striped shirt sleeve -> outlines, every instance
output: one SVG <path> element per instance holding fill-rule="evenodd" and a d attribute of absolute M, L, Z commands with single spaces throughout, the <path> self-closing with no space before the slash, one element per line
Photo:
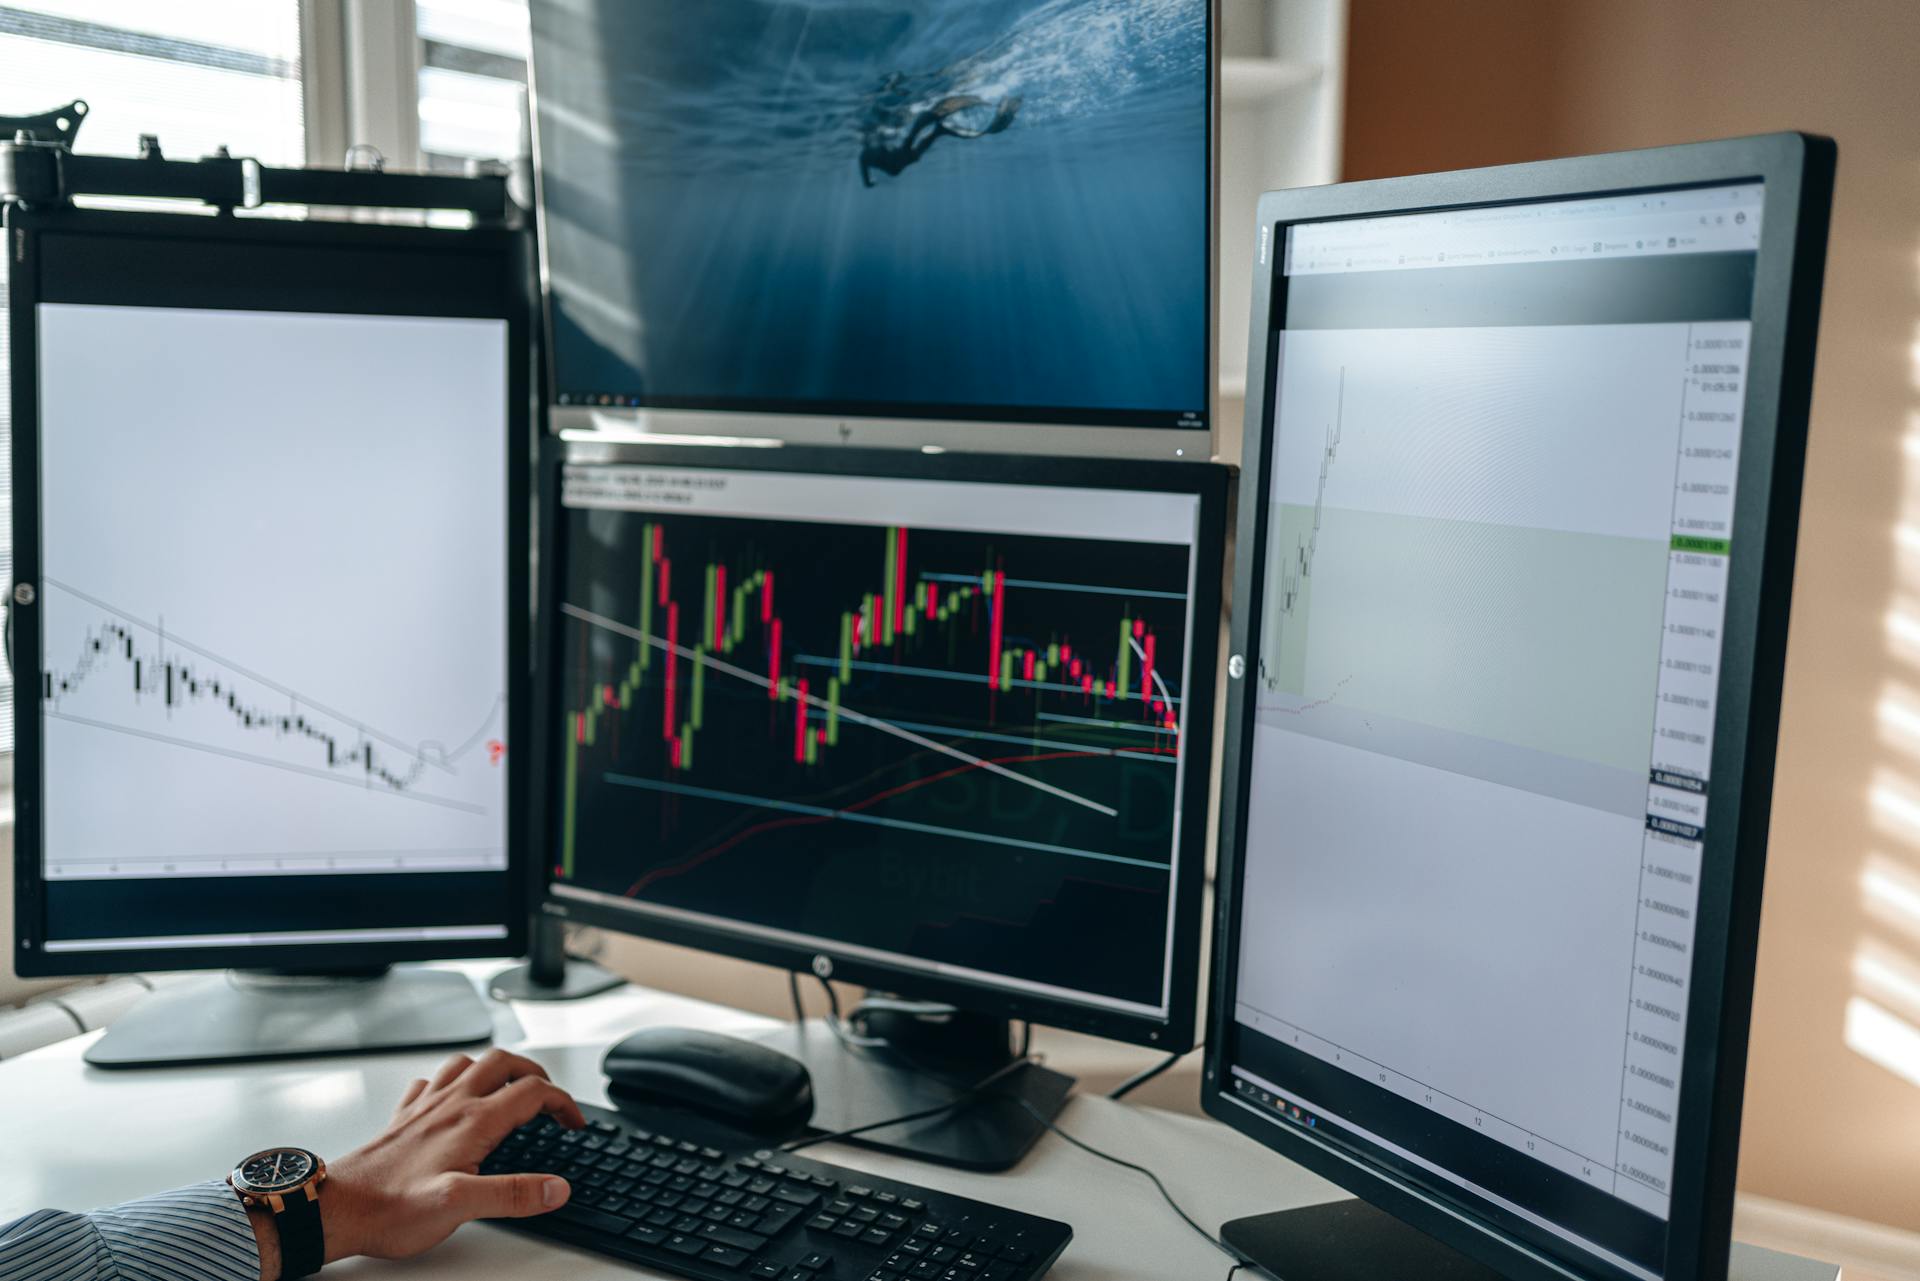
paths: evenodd
<path fill-rule="evenodd" d="M 258 1281 L 259 1254 L 250 1222 L 236 1195 L 224 1182 L 213 1181 L 86 1214 L 42 1210 L 0 1227 L 0 1281 Z"/>

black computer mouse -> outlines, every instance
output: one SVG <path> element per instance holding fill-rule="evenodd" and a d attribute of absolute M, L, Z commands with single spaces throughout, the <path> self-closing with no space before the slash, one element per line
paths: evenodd
<path fill-rule="evenodd" d="M 664 1027 L 639 1030 L 610 1048 L 602 1064 L 614 1103 L 687 1109 L 739 1129 L 765 1132 L 794 1128 L 811 1117 L 814 1099 L 807 1067 L 790 1056 L 748 1040 L 695 1029 Z"/>

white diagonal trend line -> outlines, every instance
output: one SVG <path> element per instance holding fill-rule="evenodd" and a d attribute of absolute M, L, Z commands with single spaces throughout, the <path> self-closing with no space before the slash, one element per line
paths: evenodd
<path fill-rule="evenodd" d="M 1118 817 L 1116 809 L 1007 768 L 841 704 L 838 714 L 844 720 L 870 727 L 948 756 L 970 765 L 1087 808 L 1108 817 Z M 618 621 L 564 602 L 560 611 L 574 618 L 691 660 L 764 688 L 770 688 L 773 683 L 769 678 L 687 646 L 674 644 Z M 810 706 L 826 707 L 826 701 L 809 692 L 803 697 Z M 801 696 L 796 684 L 791 690 L 797 698 Z"/>

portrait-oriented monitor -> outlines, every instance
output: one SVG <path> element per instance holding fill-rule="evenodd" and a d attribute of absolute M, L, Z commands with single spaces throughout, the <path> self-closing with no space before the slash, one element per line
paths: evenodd
<path fill-rule="evenodd" d="M 10 635 L 17 683 L 18 969 L 35 976 L 222 967 L 364 973 L 398 961 L 516 953 L 525 939 L 512 730 L 523 711 L 513 655 L 526 636 L 527 520 L 526 304 L 512 235 L 90 212 L 35 215 L 9 210 L 23 253 L 12 275 L 15 577 Z M 400 1035 L 432 1039 L 428 1018 Z M 317 1048 L 304 1030 L 286 1048 Z"/>
<path fill-rule="evenodd" d="M 1192 1042 L 1224 516 L 1224 473 L 1216 467 L 837 450 L 696 450 L 571 444 L 553 461 L 547 604 L 548 910 L 604 925 L 834 977 L 996 1018 L 1028 1018 L 1145 1044 L 1180 1047 Z"/>
<path fill-rule="evenodd" d="M 1209 0 L 1000 0 L 977 4 L 819 0 L 537 0 L 532 9 L 539 195 L 551 331 L 551 390 L 564 422 L 618 409 L 734 435 L 846 425 L 859 441 L 900 441 L 903 433 L 977 444 L 994 423 L 1160 429 L 1204 442 L 1211 400 L 1211 41 Z M 693 419 L 661 411 L 718 411 Z"/>
<path fill-rule="evenodd" d="M 1334 1240 L 1381 1275 L 1666 1278 L 1725 1277 L 1740 1093 L 1833 150 L 1825 141 L 1791 135 L 1272 195 L 1262 201 L 1252 409 L 1230 686 L 1220 925 L 1205 1092 L 1209 1112 L 1323 1173 L 1421 1231 L 1341 1205 L 1228 1224 L 1230 1242 L 1293 1276 L 1343 1275 L 1306 1261 L 1302 1241 Z"/>

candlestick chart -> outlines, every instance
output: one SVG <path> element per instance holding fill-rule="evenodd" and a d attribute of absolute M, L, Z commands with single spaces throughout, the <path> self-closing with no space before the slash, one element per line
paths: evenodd
<path fill-rule="evenodd" d="M 569 886 L 726 921 L 851 942 L 1034 980 L 1149 1000 L 1162 974 L 1154 957 L 1132 973 L 1098 972 L 1101 952 L 1148 953 L 1137 939 L 1166 931 L 1182 779 L 1190 548 L 1102 539 L 711 516 L 572 511 L 560 622 L 560 690 L 551 835 L 556 880 Z M 1131 933 L 1134 945 L 1104 949 L 1099 938 Z"/>

